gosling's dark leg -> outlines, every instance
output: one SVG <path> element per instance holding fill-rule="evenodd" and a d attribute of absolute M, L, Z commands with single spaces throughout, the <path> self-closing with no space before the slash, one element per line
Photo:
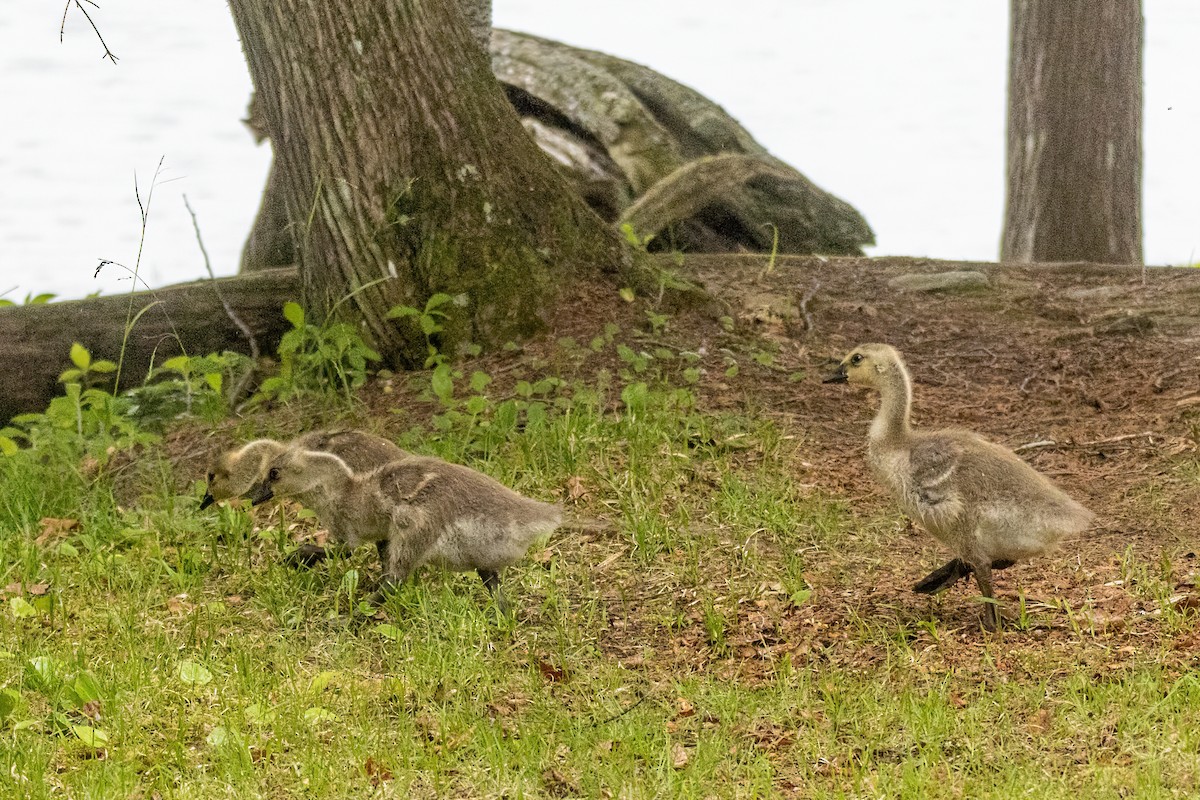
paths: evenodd
<path fill-rule="evenodd" d="M 500 575 L 498 571 L 484 569 L 480 568 L 477 572 L 493 599 L 498 610 L 504 615 L 508 615 L 510 610 L 507 602 L 504 597 L 500 582 Z"/>
<path fill-rule="evenodd" d="M 961 559 L 953 559 L 941 567 L 933 571 L 912 588 L 914 592 L 924 594 L 935 595 L 949 588 L 955 583 L 969 576 L 973 570 L 972 566 Z M 1004 570 L 1014 565 L 1016 561 L 1008 560 L 998 560 L 991 563 L 991 569 L 996 570 Z"/>
<path fill-rule="evenodd" d="M 385 574 L 381 579 L 377 589 L 369 598 L 368 602 L 375 606 L 383 605 L 390 595 L 397 591 L 401 588 L 403 581 Z"/>
<path fill-rule="evenodd" d="M 307 544 L 301 544 L 298 548 L 285 559 L 285 564 L 291 567 L 311 567 L 325 559 L 328 555 L 325 548 L 317 545 Z"/>
<path fill-rule="evenodd" d="M 381 566 L 386 567 L 387 563 L 388 549 L 388 540 L 382 539 L 375 542 L 379 559 Z"/>
<path fill-rule="evenodd" d="M 995 602 L 994 589 L 992 582 L 992 565 L 986 561 L 974 566 L 975 577 L 981 596 L 985 598 L 985 607 L 983 612 L 982 621 L 985 628 L 990 631 L 998 630 L 1001 624 L 1001 616 L 999 603 Z"/>

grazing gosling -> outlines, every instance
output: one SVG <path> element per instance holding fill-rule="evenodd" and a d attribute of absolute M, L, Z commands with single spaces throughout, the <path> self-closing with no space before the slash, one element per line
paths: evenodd
<path fill-rule="evenodd" d="M 333 537 L 353 548 L 367 541 L 387 542 L 380 596 L 409 577 L 421 565 L 432 564 L 456 571 L 477 571 L 501 612 L 509 612 L 499 584 L 503 569 L 521 560 L 535 539 L 551 534 L 561 523 L 561 507 L 526 498 L 483 473 L 435 458 L 410 455 L 368 472 L 355 473 L 344 460 L 333 454 L 291 447 L 270 464 L 266 484 L 268 495 L 289 495 L 314 511 Z"/>
<path fill-rule="evenodd" d="M 288 443 L 267 439 L 255 440 L 237 449 L 222 454 L 216 458 L 207 475 L 207 488 L 200 506 L 201 511 L 218 501 L 235 497 L 246 497 L 256 504 L 263 501 L 264 483 L 270 463 L 293 446 L 309 450 L 329 452 L 339 457 L 355 472 L 367 471 L 408 456 L 407 452 L 382 437 L 356 430 L 339 431 L 317 431 L 302 435 Z M 326 556 L 325 548 L 304 543 L 289 560 L 311 566 Z M 381 562 L 385 560 L 386 542 L 379 542 Z"/>
<path fill-rule="evenodd" d="M 338 456 L 354 471 L 367 471 L 410 455 L 390 441 L 381 437 L 355 430 L 340 431 L 318 431 L 305 434 L 287 443 L 269 439 L 259 439 L 217 457 L 211 466 L 207 476 L 207 489 L 200 506 L 201 511 L 217 501 L 234 497 L 244 497 L 253 500 L 264 491 L 263 483 L 270 463 L 292 447 L 328 452 Z"/>
<path fill-rule="evenodd" d="M 1007 449 L 966 430 L 948 429 L 930 432 L 913 431 L 909 421 L 912 398 L 911 378 L 898 351 L 885 344 L 862 344 L 849 353 L 825 383 L 849 383 L 879 390 L 882 402 L 868 434 L 868 460 L 878 479 L 893 492 L 905 512 L 959 556 L 929 575 L 914 588 L 917 592 L 937 593 L 973 572 L 982 596 L 989 599 L 983 621 L 990 631 L 1000 625 L 1000 610 L 994 599 L 992 572 L 1047 551 L 1065 537 L 1083 533 L 1093 521 L 1093 514 Z"/>

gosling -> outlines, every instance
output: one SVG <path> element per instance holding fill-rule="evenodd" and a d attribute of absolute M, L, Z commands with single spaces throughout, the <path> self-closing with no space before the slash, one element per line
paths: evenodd
<path fill-rule="evenodd" d="M 371 470 L 387 463 L 407 457 L 408 453 L 387 439 L 357 430 L 317 431 L 302 435 L 288 443 L 267 439 L 259 439 L 217 457 L 207 474 L 207 488 L 200 505 L 201 511 L 218 501 L 235 497 L 244 497 L 257 504 L 265 493 L 264 483 L 270 463 L 292 446 L 331 453 L 341 458 L 355 472 Z M 326 550 L 318 545 L 304 544 L 290 557 L 289 562 L 311 566 L 326 557 Z M 386 560 L 386 540 L 378 543 L 381 563 Z"/>
<path fill-rule="evenodd" d="M 935 594 L 974 572 L 980 593 L 987 601 L 982 623 L 989 630 L 996 630 L 1002 619 L 994 595 L 992 572 L 1050 550 L 1064 538 L 1084 533 L 1095 516 L 1006 448 L 965 430 L 953 429 L 925 432 L 912 430 L 909 423 L 912 398 L 912 380 L 897 350 L 885 344 L 862 344 L 849 353 L 825 382 L 861 385 L 880 391 L 881 405 L 868 434 L 868 460 L 877 478 L 893 492 L 904 511 L 958 556 L 914 586 L 916 592 Z"/>
<path fill-rule="evenodd" d="M 457 571 L 476 571 L 502 614 L 510 611 L 501 591 L 502 570 L 521 560 L 534 540 L 552 533 L 561 524 L 561 507 L 526 498 L 479 471 L 431 457 L 409 455 L 371 471 L 355 473 L 343 459 L 334 454 L 292 447 L 272 461 L 267 473 L 267 496 L 290 496 L 315 511 L 333 538 L 352 548 L 369 541 L 387 542 L 382 585 L 376 597 L 381 599 L 425 563 Z"/>

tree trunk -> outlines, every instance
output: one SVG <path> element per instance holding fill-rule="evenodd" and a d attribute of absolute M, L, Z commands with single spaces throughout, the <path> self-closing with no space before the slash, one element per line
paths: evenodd
<path fill-rule="evenodd" d="M 361 323 L 371 342 L 391 362 L 422 363 L 426 340 L 411 319 L 396 323 L 385 315 L 398 304 L 421 307 L 433 293 L 443 292 L 456 297 L 438 345 L 451 354 L 462 342 L 496 345 L 538 328 L 541 309 L 553 301 L 557 284 L 570 274 L 619 268 L 625 256 L 619 239 L 573 192 L 528 136 L 491 73 L 487 56 L 474 42 L 459 4 L 408 0 L 341 0 L 335 4 L 313 0 L 230 0 L 272 145 L 299 264 L 305 307 L 316 317 L 335 311 Z"/>
<path fill-rule="evenodd" d="M 460 0 L 461 7 L 466 18 L 472 35 L 484 53 L 489 52 L 492 29 L 492 0 Z"/>
<path fill-rule="evenodd" d="M 151 367 L 181 353 L 181 340 L 191 356 L 228 351 L 251 353 L 248 337 L 226 311 L 226 303 L 249 330 L 262 353 L 274 353 L 283 334 L 292 327 L 281 314 L 284 301 L 299 294 L 299 281 L 295 269 L 259 271 L 248 275 L 177 285 L 149 292 L 96 297 L 42 305 L 0 307 L 0 424 L 17 414 L 44 410 L 52 398 L 62 393 L 58 377 L 69 364 L 69 352 L 74 341 L 83 344 L 95 359 L 119 360 L 121 353 L 125 318 L 131 306 L 135 314 L 147 306 L 152 306 L 140 317 L 125 346 L 121 389 L 141 385 Z"/>
<path fill-rule="evenodd" d="M 1007 149 L 1008 184 L 1001 261 L 1082 261 L 1135 264 L 1142 262 L 1141 197 L 1142 18 L 1140 0 L 1012 0 Z"/>

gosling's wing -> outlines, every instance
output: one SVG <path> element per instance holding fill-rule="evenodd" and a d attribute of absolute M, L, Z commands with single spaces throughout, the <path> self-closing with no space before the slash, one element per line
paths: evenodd
<path fill-rule="evenodd" d="M 959 483 L 964 460 L 963 444 L 954 438 L 934 435 L 918 437 L 911 448 L 909 459 L 911 474 L 911 490 L 920 504 L 931 509 L 946 505 L 957 505 L 960 499 Z"/>

